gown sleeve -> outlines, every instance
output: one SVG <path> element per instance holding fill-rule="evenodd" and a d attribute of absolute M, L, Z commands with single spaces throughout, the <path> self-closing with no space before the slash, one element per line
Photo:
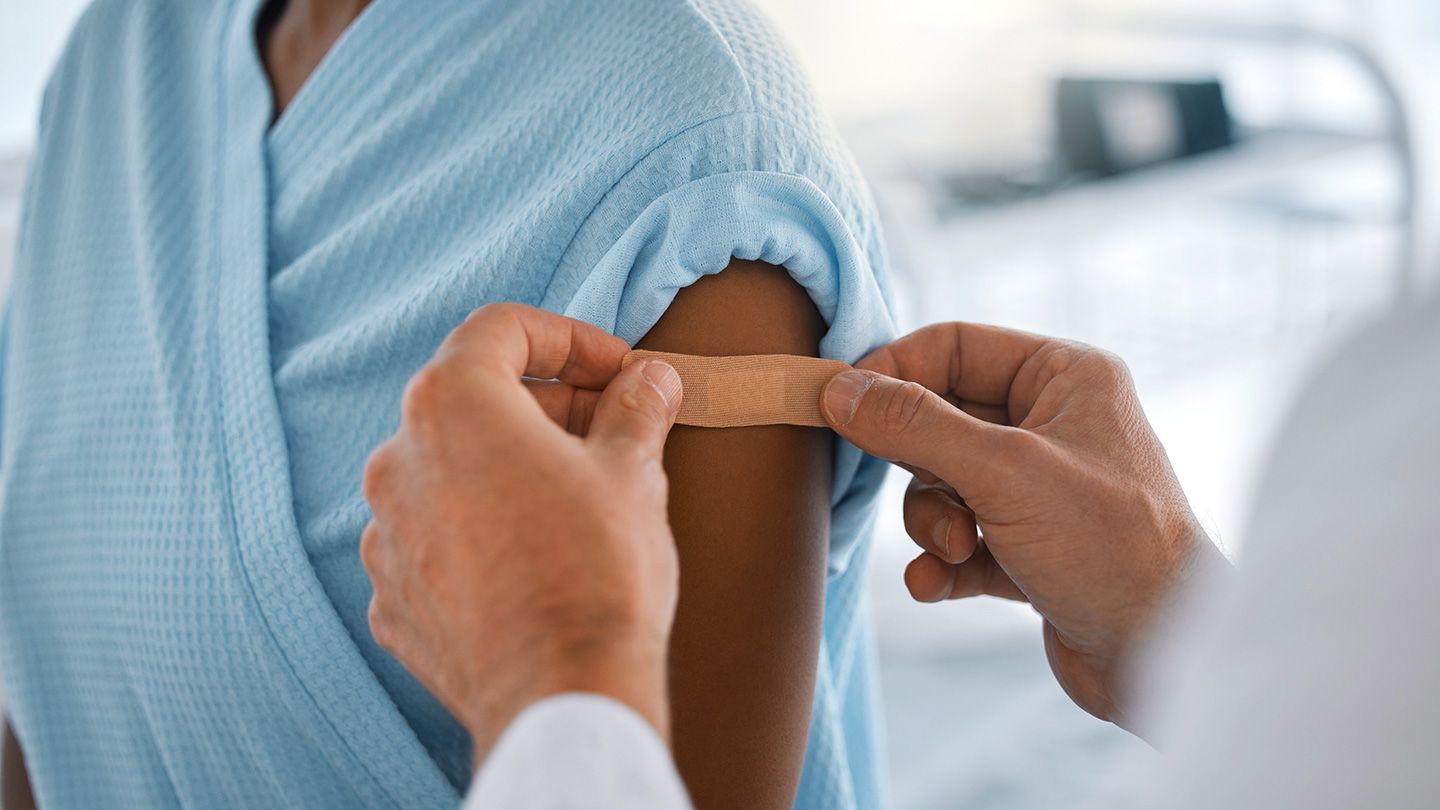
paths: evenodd
<path fill-rule="evenodd" d="M 884 271 L 886 261 L 868 194 L 843 151 L 764 115 L 747 113 L 725 116 L 687 130 L 667 140 L 629 169 L 591 212 L 562 261 L 547 305 L 612 332 L 633 345 L 651 329 L 681 290 L 705 275 L 721 272 L 734 259 L 759 261 L 780 267 L 806 290 L 828 326 L 819 348 L 823 357 L 852 363 L 895 335 Z M 884 474 L 884 465 L 837 438 L 829 572 L 833 577 L 843 572 L 868 519 L 874 492 Z"/>

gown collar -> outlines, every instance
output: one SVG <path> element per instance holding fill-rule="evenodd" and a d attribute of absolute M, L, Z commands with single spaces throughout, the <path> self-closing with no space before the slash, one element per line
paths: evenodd
<path fill-rule="evenodd" d="M 351 771 L 350 782 L 367 807 L 454 807 L 459 798 L 367 665 L 313 571 L 295 520 L 288 451 L 273 381 L 268 322 L 269 140 L 298 136 L 306 128 L 335 125 L 320 109 L 336 102 L 345 72 L 364 62 L 386 24 L 404 4 L 378 0 L 356 22 L 320 66 L 275 129 L 271 131 L 272 97 L 253 33 L 262 0 L 230 0 L 217 31 L 220 74 L 214 125 L 215 189 L 211 244 L 219 246 L 210 269 L 207 346 L 217 401 L 208 405 L 218 416 L 238 574 L 243 578 L 262 629 L 261 649 L 273 650 L 277 662 L 275 692 L 309 731 L 306 741 L 321 748 L 337 769 Z"/>

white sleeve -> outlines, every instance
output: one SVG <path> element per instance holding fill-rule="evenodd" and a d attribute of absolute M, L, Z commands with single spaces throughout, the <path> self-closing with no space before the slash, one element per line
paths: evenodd
<path fill-rule="evenodd" d="M 1440 349 L 1440 305 L 1427 313 L 1398 314 L 1341 353 L 1305 392 L 1280 443 L 1257 504 L 1253 532 L 1234 577 L 1189 629 L 1188 640 L 1150 670 L 1163 688 L 1155 727 L 1164 773 L 1153 796 L 1136 806 L 1192 809 L 1301 807 L 1322 810 L 1361 807 L 1440 807 L 1440 655 L 1435 650 L 1440 598 L 1440 375 L 1433 372 Z"/>
<path fill-rule="evenodd" d="M 586 694 L 566 694 L 547 698 L 524 710 L 504 732 L 472 783 L 463 810 L 494 808 L 522 810 L 575 810 L 579 808 L 630 808 L 634 810 L 689 810 L 693 808 L 668 750 L 654 729 L 629 707 L 608 698 Z"/>

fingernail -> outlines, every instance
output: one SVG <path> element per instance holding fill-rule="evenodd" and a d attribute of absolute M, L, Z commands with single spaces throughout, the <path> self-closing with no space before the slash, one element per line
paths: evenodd
<path fill-rule="evenodd" d="M 868 375 L 855 371 L 846 371 L 834 377 L 825 387 L 823 400 L 825 409 L 832 423 L 839 426 L 847 425 L 853 417 L 861 398 L 872 383 L 872 378 Z"/>
<path fill-rule="evenodd" d="M 663 361 L 654 360 L 647 362 L 642 371 L 642 375 L 661 395 L 669 406 L 673 406 L 681 393 L 682 387 L 681 379 L 677 371 L 670 365 Z"/>
<path fill-rule="evenodd" d="M 934 541 L 940 556 L 948 562 L 950 550 L 949 533 L 952 523 L 952 518 L 946 517 L 936 524 L 934 536 Z"/>

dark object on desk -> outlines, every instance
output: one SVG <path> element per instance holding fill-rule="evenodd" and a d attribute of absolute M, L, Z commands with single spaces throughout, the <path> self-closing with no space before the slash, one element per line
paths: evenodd
<path fill-rule="evenodd" d="M 1062 78 L 1057 85 L 1056 104 L 1059 153 L 1069 169 L 1078 174 L 1104 177 L 1233 145 L 1234 134 L 1221 83 L 1217 80 L 1173 81 L 1090 78 Z"/>

